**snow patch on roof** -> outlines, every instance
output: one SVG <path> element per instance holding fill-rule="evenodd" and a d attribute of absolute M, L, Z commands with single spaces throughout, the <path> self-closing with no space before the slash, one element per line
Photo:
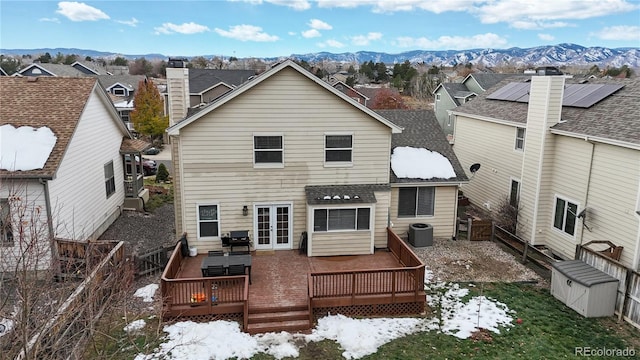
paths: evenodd
<path fill-rule="evenodd" d="M 57 139 L 52 130 L 47 127 L 34 128 L 29 126 L 24 126 L 16 128 L 9 124 L 0 126 L 0 169 L 11 171 L 25 171 L 29 170 L 42 169 L 45 165 L 56 143 Z"/>
<path fill-rule="evenodd" d="M 404 147 L 396 147 L 391 156 L 391 169 L 398 178 L 413 178 L 426 179 L 439 178 L 448 179 L 456 176 L 455 172 L 451 163 L 446 157 L 439 153 L 422 148 Z"/>

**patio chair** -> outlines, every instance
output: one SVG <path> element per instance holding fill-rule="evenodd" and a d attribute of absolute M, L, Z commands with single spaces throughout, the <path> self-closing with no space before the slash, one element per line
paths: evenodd
<path fill-rule="evenodd" d="M 207 267 L 206 272 L 206 276 L 209 277 L 220 276 L 224 276 L 225 274 L 225 270 L 223 266 L 221 265 L 212 265 Z"/>
<path fill-rule="evenodd" d="M 230 265 L 228 269 L 228 275 L 245 275 L 245 266 L 243 265 Z"/>
<path fill-rule="evenodd" d="M 222 256 L 224 255 L 224 251 L 220 250 L 215 250 L 213 251 L 208 251 L 208 256 Z"/>
<path fill-rule="evenodd" d="M 247 250 L 245 251 L 230 251 L 229 254 L 230 256 L 235 255 L 248 255 L 251 253 Z"/>

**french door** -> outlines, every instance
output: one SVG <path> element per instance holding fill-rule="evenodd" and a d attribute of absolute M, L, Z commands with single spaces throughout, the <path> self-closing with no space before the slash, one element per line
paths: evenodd
<path fill-rule="evenodd" d="M 265 204 L 263 205 L 254 205 L 254 227 L 255 241 L 254 239 L 255 248 L 259 250 L 282 249 L 292 249 L 292 208 L 291 204 Z"/>

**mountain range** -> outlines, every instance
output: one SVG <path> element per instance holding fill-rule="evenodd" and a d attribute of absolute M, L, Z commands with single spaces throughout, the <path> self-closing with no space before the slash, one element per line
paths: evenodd
<path fill-rule="evenodd" d="M 578 44 L 566 44 L 550 45 L 529 48 L 487 49 L 452 50 L 437 51 L 415 50 L 394 54 L 365 51 L 341 53 L 333 53 L 325 52 L 301 54 L 292 54 L 288 56 L 262 58 L 266 61 L 273 61 L 285 58 L 290 58 L 306 61 L 310 63 L 323 61 L 352 62 L 360 63 L 370 61 L 391 64 L 404 62 L 432 64 L 438 66 L 452 66 L 470 63 L 476 65 L 480 64 L 489 67 L 509 64 L 519 66 L 557 66 L 570 65 L 586 66 L 596 65 L 602 68 L 609 66 L 614 67 L 620 67 L 624 65 L 634 68 L 640 68 L 640 48 L 623 48 L 585 47 Z M 0 49 L 0 54 L 9 55 L 43 54 L 48 52 L 54 57 L 58 52 L 64 55 L 73 54 L 95 58 L 113 58 L 120 56 L 131 60 L 143 57 L 148 60 L 161 59 L 167 59 L 168 56 L 161 54 L 150 54 L 130 55 L 92 50 L 69 48 L 44 48 L 40 49 Z M 200 55 L 206 58 L 220 57 L 217 55 Z"/>

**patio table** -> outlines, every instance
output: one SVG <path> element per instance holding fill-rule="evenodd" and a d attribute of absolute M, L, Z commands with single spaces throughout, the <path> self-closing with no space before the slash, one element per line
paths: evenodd
<path fill-rule="evenodd" d="M 248 269 L 249 280 L 251 285 L 251 268 L 252 260 L 250 254 L 245 254 L 241 255 L 232 255 L 214 256 L 210 256 L 204 257 L 201 265 L 201 269 L 203 273 L 203 276 L 205 276 L 205 272 L 208 266 L 222 265 L 226 269 L 228 269 L 230 265 L 244 265 L 245 269 L 249 268 Z"/>

